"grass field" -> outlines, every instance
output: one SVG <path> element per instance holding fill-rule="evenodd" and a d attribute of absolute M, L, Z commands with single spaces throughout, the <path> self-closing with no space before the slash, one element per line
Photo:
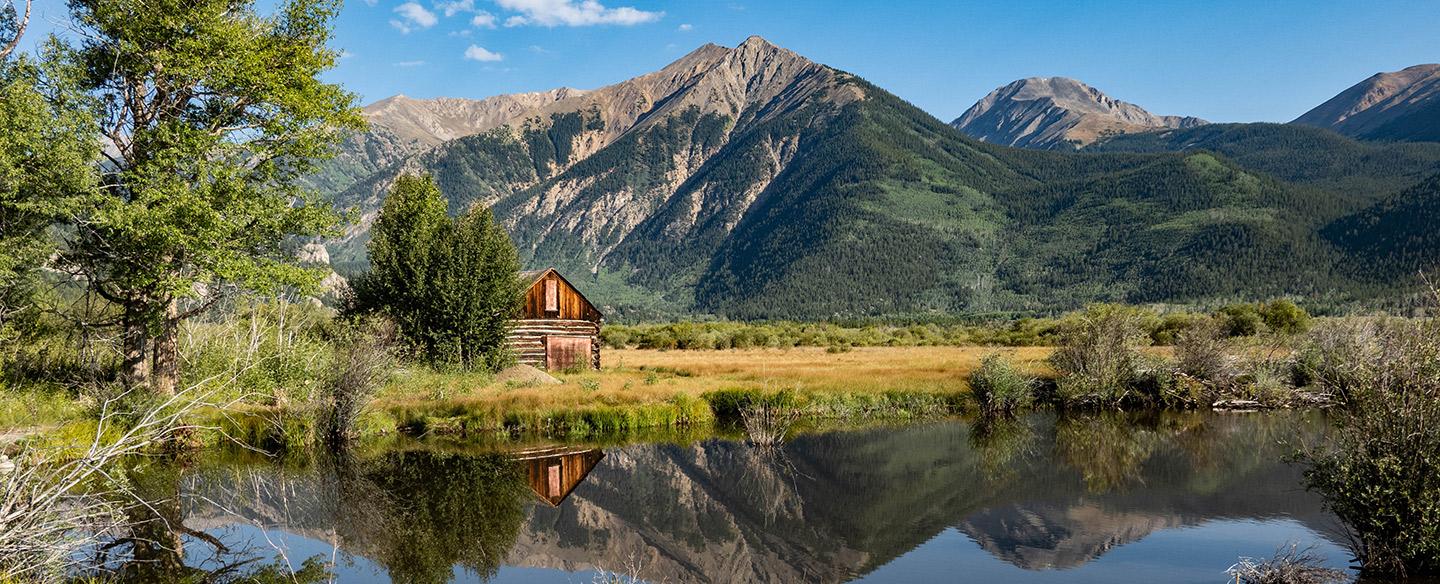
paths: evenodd
<path fill-rule="evenodd" d="M 372 405 L 360 428 L 363 435 L 406 433 L 426 435 L 534 431 L 579 436 L 650 429 L 710 426 L 716 412 L 704 396 L 711 392 L 734 390 L 771 394 L 783 390 L 791 392 L 811 419 L 900 418 L 954 413 L 967 399 L 969 374 L 989 353 L 1003 353 L 1031 376 L 1047 375 L 1045 359 L 1053 349 L 1046 348 L 929 347 L 863 347 L 841 352 L 815 347 L 707 351 L 608 349 L 603 353 L 604 369 L 597 371 L 556 372 L 561 385 L 503 382 L 486 373 L 440 372 L 421 367 L 399 369 Z M 238 409 L 227 416 L 227 433 L 253 445 L 303 442 L 311 429 L 304 403 L 281 406 L 257 406 Z M 0 419 L 0 428 L 28 426 L 23 420 Z M 32 408 L 40 405 L 35 396 L 25 396 Z"/>
<path fill-rule="evenodd" d="M 1032 375 L 1045 374 L 1044 360 L 1053 349 L 1044 347 L 1001 349 L 973 347 L 893 347 L 859 348 L 844 352 L 808 348 L 701 351 L 606 350 L 602 371 L 556 373 L 562 385 L 503 383 L 483 374 L 450 374 L 427 371 L 401 371 L 376 402 L 376 409 L 394 417 L 397 425 L 424 431 L 465 432 L 506 428 L 545 429 L 574 433 L 680 425 L 708 420 L 711 412 L 702 395 L 719 390 L 791 391 L 815 416 L 909 416 L 950 410 L 968 392 L 967 377 L 984 356 L 1000 351 Z"/>

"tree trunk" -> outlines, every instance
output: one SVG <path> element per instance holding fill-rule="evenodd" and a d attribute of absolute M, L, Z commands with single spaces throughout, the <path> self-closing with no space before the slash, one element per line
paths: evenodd
<path fill-rule="evenodd" d="M 126 389 L 131 390 L 148 384 L 148 370 L 146 358 L 146 349 L 148 338 L 148 333 L 142 310 L 133 305 L 126 307 L 122 322 L 122 379 Z"/>
<path fill-rule="evenodd" d="M 155 392 L 161 395 L 175 395 L 179 381 L 178 342 L 178 331 L 180 323 L 178 301 L 172 298 L 167 304 L 161 332 L 154 343 L 153 354 L 152 385 Z"/>

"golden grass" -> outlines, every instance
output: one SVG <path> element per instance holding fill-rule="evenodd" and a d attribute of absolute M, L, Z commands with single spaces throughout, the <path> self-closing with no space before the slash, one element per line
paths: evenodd
<path fill-rule="evenodd" d="M 405 371 L 385 391 L 378 402 L 382 407 L 416 405 L 427 402 L 443 401 L 461 407 L 490 409 L 509 413 L 560 409 L 666 403 L 681 395 L 697 398 L 705 392 L 724 389 L 793 390 L 800 394 L 868 394 L 895 392 L 955 393 L 967 391 L 967 377 L 984 356 L 998 351 L 1011 357 L 1022 370 L 1038 375 L 1046 372 L 1043 361 L 1053 349 L 1045 347 L 995 349 L 980 347 L 891 347 L 857 348 L 845 353 L 831 353 L 822 348 L 807 347 L 788 349 L 757 349 L 713 351 L 606 350 L 603 355 L 605 366 L 600 372 L 556 373 L 564 384 L 526 386 L 494 382 L 488 375 Z"/>

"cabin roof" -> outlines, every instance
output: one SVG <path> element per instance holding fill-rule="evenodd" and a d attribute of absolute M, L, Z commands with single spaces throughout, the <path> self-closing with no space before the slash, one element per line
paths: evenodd
<path fill-rule="evenodd" d="M 578 294 L 596 315 L 603 319 L 604 315 L 578 288 L 553 267 L 534 270 L 524 270 L 518 273 L 522 282 L 524 282 L 527 290 L 533 287 L 546 275 L 552 273 Z"/>

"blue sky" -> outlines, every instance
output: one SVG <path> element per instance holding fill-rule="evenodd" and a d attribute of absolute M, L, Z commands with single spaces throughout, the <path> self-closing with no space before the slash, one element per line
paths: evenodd
<path fill-rule="evenodd" d="M 1287 121 L 1371 74 L 1440 60 L 1440 1 L 1092 1 L 768 0 L 348 0 L 337 23 L 336 44 L 346 55 L 330 77 L 361 95 L 365 104 L 400 92 L 413 97 L 476 97 L 565 86 L 592 89 L 654 70 L 708 41 L 732 47 L 754 33 L 819 62 L 853 72 L 948 121 L 995 87 L 1027 76 L 1070 76 L 1159 114 L 1193 115 L 1216 121 Z M 61 0 L 39 0 L 37 29 L 50 31 L 64 15 Z"/>

